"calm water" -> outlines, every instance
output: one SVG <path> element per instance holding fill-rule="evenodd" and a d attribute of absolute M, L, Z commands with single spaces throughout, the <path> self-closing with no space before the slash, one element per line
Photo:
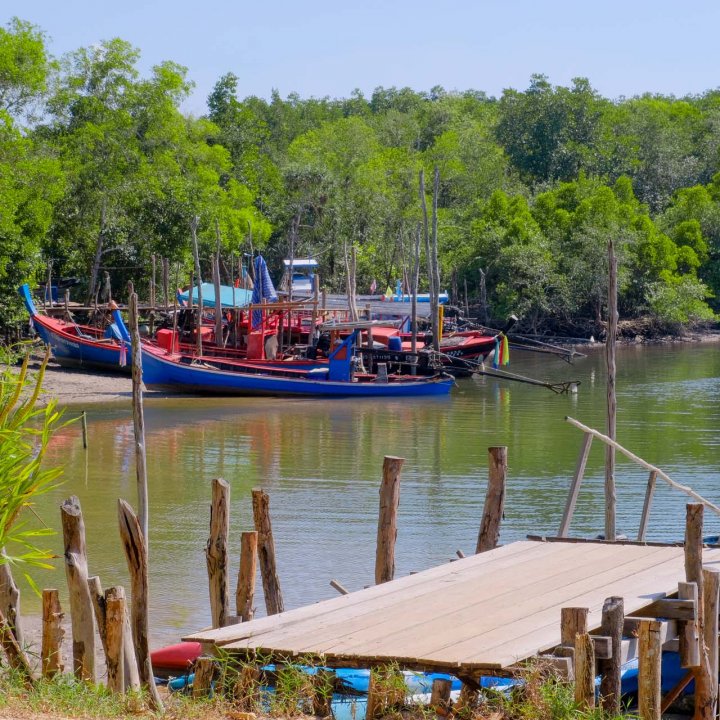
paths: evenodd
<path fill-rule="evenodd" d="M 250 489 L 258 485 L 269 491 L 280 577 L 287 609 L 335 595 L 328 582 L 333 577 L 353 590 L 372 583 L 379 483 L 384 454 L 406 457 L 402 478 L 396 563 L 398 576 L 448 561 L 457 549 L 474 550 L 485 491 L 488 446 L 509 446 L 509 476 L 502 542 L 520 539 L 529 533 L 556 533 L 582 434 L 563 420 L 567 414 L 601 430 L 604 426 L 605 398 L 604 356 L 600 350 L 570 366 L 557 359 L 515 352 L 511 370 L 546 379 L 580 379 L 579 394 L 558 396 L 542 388 L 485 379 L 460 380 L 449 399 L 393 402 L 254 399 L 147 399 L 146 416 L 151 522 L 150 536 L 152 641 L 156 646 L 209 623 L 204 547 L 208 535 L 210 479 L 221 476 L 231 484 L 231 542 L 236 574 L 240 532 L 252 528 Z M 655 348 L 621 348 L 618 352 L 618 441 L 710 499 L 720 501 L 720 346 L 710 344 Z M 54 439 L 49 461 L 65 463 L 65 485 L 40 500 L 37 513 L 49 525 L 59 528 L 58 506 L 66 496 L 78 494 L 84 511 L 91 574 L 99 574 L 105 587 L 128 582 L 117 530 L 116 499 L 121 496 L 135 504 L 133 433 L 129 405 L 88 407 L 89 452 L 83 451 L 79 423 Z M 571 533 L 589 537 L 603 530 L 603 449 L 595 442 Z M 635 536 L 648 472 L 617 458 L 618 531 Z M 659 484 L 648 539 L 676 540 L 683 536 L 685 496 Z M 40 587 L 65 586 L 61 563 L 58 571 L 34 571 L 34 578 Z M 24 594 L 25 611 L 38 610 L 38 601 L 27 590 Z M 720 521 L 707 513 L 707 532 L 720 532 Z M 258 579 L 257 608 L 262 615 L 264 606 Z"/>

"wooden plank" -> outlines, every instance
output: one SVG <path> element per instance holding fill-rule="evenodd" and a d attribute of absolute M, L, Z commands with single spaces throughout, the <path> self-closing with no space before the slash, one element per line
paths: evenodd
<path fill-rule="evenodd" d="M 548 545 L 527 541 L 521 541 L 496 549 L 491 553 L 471 556 L 453 563 L 429 569 L 420 573 L 399 578 L 390 583 L 372 587 L 342 596 L 280 614 L 256 619 L 239 627 L 235 626 L 213 630 L 209 628 L 184 637 L 183 640 L 190 641 L 223 644 L 254 636 L 276 628 L 287 627 L 307 620 L 316 616 L 330 617 L 332 613 L 367 604 L 380 598 L 380 603 L 387 602 L 402 594 L 410 593 L 447 577 L 467 578 L 483 573 L 485 565 L 502 560 L 520 562 L 525 558 L 527 553 L 537 556 L 548 551 Z"/>
<path fill-rule="evenodd" d="M 644 568 L 648 561 L 647 557 L 637 557 L 622 563 L 614 552 L 604 552 L 605 557 L 572 566 L 568 560 L 555 566 L 557 573 L 553 575 L 543 574 L 542 567 L 534 567 L 538 579 L 532 581 L 516 571 L 510 579 L 504 579 L 503 594 L 483 598 L 480 602 L 471 602 L 461 605 L 446 598 L 448 609 L 440 621 L 427 609 L 435 610 L 435 605 L 404 609 L 405 615 L 386 613 L 372 625 L 372 639 L 377 644 L 399 641 L 406 634 L 411 644 L 423 650 L 417 650 L 420 657 L 426 657 L 427 652 L 469 641 L 475 645 L 489 633 L 495 632 L 505 641 L 511 636 L 518 622 L 529 622 L 533 627 L 532 613 L 540 610 L 557 608 L 557 618 L 559 622 L 560 606 L 572 604 L 585 606 L 584 602 L 575 602 L 572 598 L 583 594 L 596 577 L 604 584 L 633 575 Z M 344 649 L 370 654 L 367 636 L 355 643 L 342 645 Z M 649 550 L 654 556 L 663 555 L 665 548 Z M 336 651 L 338 646 L 323 647 L 327 651 Z M 488 579 L 494 584 L 497 578 L 494 572 Z M 586 557 L 586 551 L 577 554 L 578 559 Z M 600 606 L 605 596 L 601 591 L 599 601 Z M 522 592 L 523 599 L 518 600 L 518 592 Z"/>
<path fill-rule="evenodd" d="M 423 634 L 429 633 L 432 626 L 444 623 L 446 615 L 459 613 L 469 607 L 477 608 L 477 612 L 472 612 L 473 626 L 477 621 L 477 616 L 489 611 L 500 603 L 511 603 L 517 592 L 529 585 L 529 578 L 545 579 L 548 586 L 556 586 L 566 576 L 568 567 L 572 566 L 570 558 L 589 555 L 586 549 L 579 551 L 575 546 L 565 546 L 563 552 L 556 555 L 555 574 L 548 577 L 545 563 L 539 557 L 528 557 L 524 563 L 514 562 L 505 566 L 499 563 L 493 563 L 491 572 L 492 582 L 488 582 L 488 574 L 479 575 L 470 582 L 460 582 L 452 586 L 437 583 L 425 588 L 423 594 L 410 598 L 402 596 L 393 604 L 378 602 L 370 613 L 366 607 L 361 615 L 337 615 L 330 624 L 321 617 L 317 623 L 299 628 L 290 635 L 277 639 L 284 643 L 297 643 L 300 650 L 307 645 L 309 650 L 320 646 L 331 652 L 336 644 L 346 645 L 349 640 L 361 633 L 363 642 L 372 637 L 384 641 L 396 635 L 405 633 L 408 628 L 415 628 Z"/>

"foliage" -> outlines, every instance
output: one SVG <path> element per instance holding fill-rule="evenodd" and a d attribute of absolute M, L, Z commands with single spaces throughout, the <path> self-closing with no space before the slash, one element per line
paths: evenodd
<path fill-rule="evenodd" d="M 0 375 L 0 548 L 4 548 L 0 561 L 49 568 L 47 561 L 55 555 L 34 545 L 37 539 L 53 533 L 50 529 L 31 529 L 24 516 L 32 506 L 34 498 L 56 486 L 63 470 L 59 467 L 43 468 L 43 460 L 51 437 L 62 425 L 62 412 L 57 410 L 54 399 L 41 406 L 40 399 L 43 378 L 49 355 L 48 350 L 36 378 L 31 378 L 28 371 L 29 355 L 25 355 L 21 369 L 5 364 Z"/>
<path fill-rule="evenodd" d="M 362 293 L 374 278 L 381 288 L 407 278 L 412 264 L 412 241 L 421 218 L 417 172 L 439 167 L 438 240 L 443 289 L 467 285 L 470 297 L 484 302 L 479 311 L 496 319 L 513 310 L 527 329 L 559 328 L 585 319 L 594 333 L 605 312 L 607 245 L 613 240 L 620 260 L 620 310 L 624 317 L 653 313 L 693 321 L 718 308 L 720 293 L 720 91 L 682 98 L 649 95 L 612 101 L 602 97 L 585 78 L 574 78 L 568 87 L 554 86 L 544 75 L 532 75 L 526 90 L 506 89 L 498 100 L 481 91 L 377 87 L 368 98 L 356 89 L 346 98 L 302 98 L 297 95 L 241 98 L 241 80 L 231 71 L 220 77 L 208 99 L 208 117 L 188 117 L 181 109 L 193 86 L 187 69 L 169 60 L 156 65 L 145 78 L 139 71 L 140 52 L 120 37 L 74 51 L 57 63 L 48 53 L 42 30 L 15 18 L 0 33 L 0 320 L 7 326 L 19 318 L 15 287 L 24 280 L 42 281 L 46 261 L 52 259 L 54 276 L 79 276 L 88 299 L 97 292 L 100 273 L 110 271 L 116 296 L 130 278 L 142 292 L 152 254 L 169 258 L 184 278 L 192 266 L 189 237 L 190 220 L 200 216 L 201 261 L 207 276 L 209 255 L 216 242 L 216 221 L 225 254 L 262 251 L 277 276 L 288 253 L 317 257 L 324 286 L 337 291 L 345 289 L 345 258 L 354 250 L 357 257 L 357 287 Z"/>

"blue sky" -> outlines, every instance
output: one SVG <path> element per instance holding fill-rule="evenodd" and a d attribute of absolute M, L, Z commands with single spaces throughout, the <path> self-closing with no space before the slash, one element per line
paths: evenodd
<path fill-rule="evenodd" d="M 499 97 L 504 88 L 526 89 L 531 73 L 544 73 L 554 85 L 566 85 L 576 76 L 588 77 L 596 90 L 609 99 L 651 92 L 682 96 L 720 87 L 720 67 L 716 36 L 720 23 L 720 5 L 717 1 L 611 0 L 589 3 L 582 0 L 414 0 L 352 0 L 263 0 L 247 1 L 130 0 L 2 0 L 3 23 L 15 16 L 35 23 L 49 35 L 51 51 L 55 56 L 114 37 L 122 37 L 142 51 L 140 70 L 144 73 L 161 60 L 172 60 L 186 66 L 197 88 L 184 109 L 199 115 L 205 111 L 206 98 L 219 77 L 230 70 L 239 77 L 239 94 L 268 97 L 274 87 L 284 96 L 294 91 L 303 96 L 347 97 L 355 87 L 369 95 L 376 86 L 408 86 L 421 91 L 439 84 L 449 90 L 478 89 Z"/>

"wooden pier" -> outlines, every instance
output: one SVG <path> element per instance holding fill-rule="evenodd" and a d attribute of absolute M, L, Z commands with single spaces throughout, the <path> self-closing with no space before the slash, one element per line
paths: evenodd
<path fill-rule="evenodd" d="M 587 627 L 590 632 L 601 627 L 603 605 L 609 595 L 624 598 L 624 616 L 656 616 L 659 602 L 677 593 L 679 581 L 685 580 L 684 547 L 637 544 L 550 542 L 527 539 L 389 582 L 284 613 L 228 627 L 198 632 L 184 639 L 203 643 L 207 652 L 222 651 L 247 655 L 259 653 L 280 658 L 315 658 L 330 666 L 370 666 L 396 662 L 402 667 L 427 671 L 449 671 L 465 679 L 488 675 L 513 674 L 518 664 L 561 645 L 561 609 L 576 606 L 589 609 Z M 702 565 L 720 568 L 720 548 L 705 548 Z M 631 640 L 625 640 L 624 657 L 635 655 Z M 670 603 L 660 604 L 669 615 Z"/>

